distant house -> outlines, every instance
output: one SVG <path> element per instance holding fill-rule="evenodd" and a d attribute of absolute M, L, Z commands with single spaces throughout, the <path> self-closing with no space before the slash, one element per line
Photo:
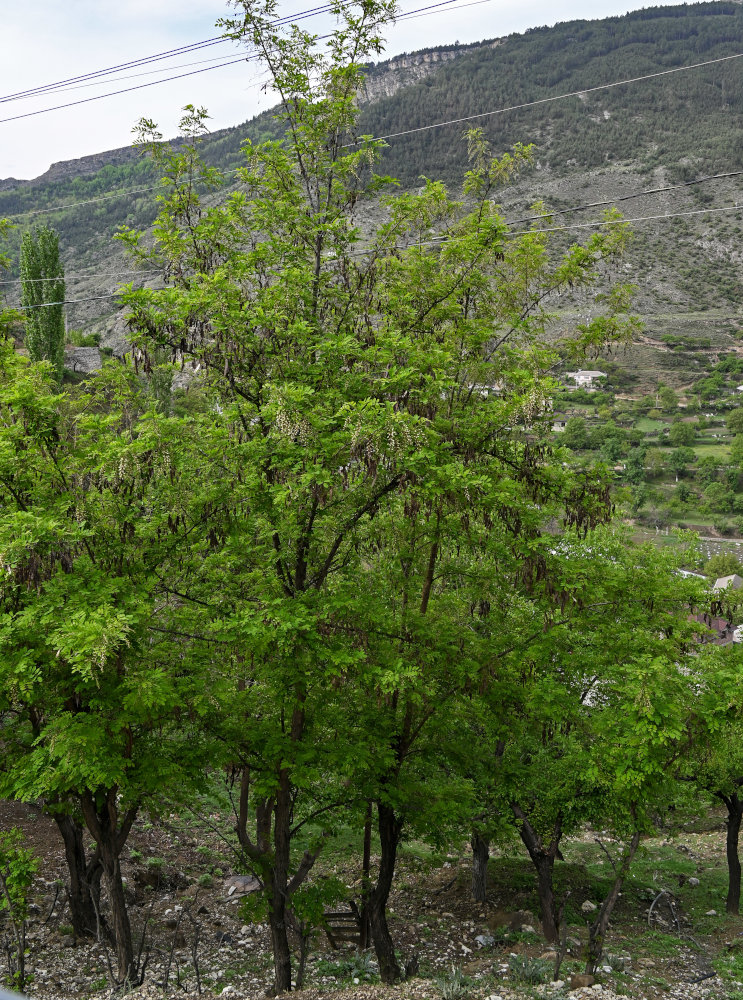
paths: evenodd
<path fill-rule="evenodd" d="M 554 413 L 552 417 L 552 432 L 562 432 L 565 430 L 567 422 L 567 418 L 566 414 L 560 413 Z"/>
<path fill-rule="evenodd" d="M 743 630 L 743 626 L 736 626 L 732 621 L 706 613 L 699 613 L 690 616 L 690 620 L 697 622 L 710 632 L 700 633 L 701 640 L 706 643 L 723 646 L 741 642 L 741 634 Z"/>
<path fill-rule="evenodd" d="M 566 373 L 566 378 L 574 381 L 577 388 L 583 388 L 594 392 L 595 388 L 594 382 L 599 379 L 606 378 L 607 374 L 601 371 L 595 370 L 581 370 L 579 371 Z"/>
<path fill-rule="evenodd" d="M 678 575 L 687 578 L 698 578 L 704 580 L 708 579 L 704 575 L 693 571 L 682 569 L 676 571 Z"/>
<path fill-rule="evenodd" d="M 733 574 L 724 577 L 718 578 L 713 585 L 713 590 L 718 592 L 731 588 L 734 590 L 742 589 L 743 585 L 743 579 L 737 574 Z"/>

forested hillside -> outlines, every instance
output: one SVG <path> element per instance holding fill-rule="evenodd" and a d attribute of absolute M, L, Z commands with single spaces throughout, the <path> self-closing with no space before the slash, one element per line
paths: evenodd
<path fill-rule="evenodd" d="M 519 141 L 535 143 L 538 163 L 502 199 L 522 217 L 539 197 L 555 210 L 639 193 L 656 187 L 741 168 L 743 96 L 739 61 L 733 61 L 476 120 L 500 151 Z M 600 21 L 574 21 L 456 50 L 414 83 L 400 70 L 401 88 L 389 96 L 364 104 L 359 125 L 361 133 L 387 135 L 729 55 L 743 50 L 743 6 L 727 2 L 650 9 Z M 115 152 L 104 167 L 98 158 L 58 165 L 34 182 L 0 182 L 0 216 L 16 217 L 15 246 L 23 228 L 44 212 L 43 218 L 59 230 L 68 273 L 82 268 L 107 274 L 70 284 L 70 298 L 81 299 L 113 291 L 123 259 L 112 238 L 121 224 L 142 228 L 154 220 L 157 175 L 135 150 Z M 726 347 L 738 326 L 732 321 L 743 298 L 736 257 L 741 234 L 739 215 L 724 212 L 636 226 L 637 240 L 627 275 L 639 285 L 638 307 L 662 335 L 680 327 L 691 337 L 713 335 Z M 462 123 L 390 139 L 381 168 L 408 186 L 419 184 L 421 174 L 460 184 L 466 158 Z M 629 200 L 621 206 L 628 217 L 735 205 L 742 189 L 739 177 L 687 188 L 677 194 Z M 242 140 L 277 133 L 270 114 L 208 137 L 203 145 L 204 160 L 228 172 L 239 164 Z M 69 308 L 72 327 L 101 326 L 99 318 L 111 313 L 111 303 L 104 298 Z M 662 374 L 678 385 L 686 376 L 674 370 L 680 360 L 661 353 L 652 357 Z M 390 78 L 389 64 L 379 63 L 369 68 L 372 94 L 374 79 Z M 560 217 L 562 223 L 588 222 L 600 212 Z M 407 57 L 421 64 L 437 52 Z"/>
<path fill-rule="evenodd" d="M 361 129 L 377 136 L 538 100 L 736 53 L 743 43 L 743 7 L 736 3 L 708 3 L 645 10 L 599 21 L 573 21 L 504 38 L 495 49 L 485 45 L 463 50 L 461 57 L 405 91 L 364 109 Z M 562 175 L 612 164 L 625 164 L 644 173 L 662 165 L 668 168 L 670 179 L 682 180 L 737 167 L 743 163 L 741 132 L 743 108 L 743 81 L 736 61 L 712 67 L 576 97 L 551 104 L 481 120 L 480 124 L 498 148 L 506 148 L 517 141 L 537 143 L 541 164 Z M 453 181 L 465 166 L 465 153 L 456 141 L 462 126 L 428 131 L 393 140 L 385 162 L 391 173 L 409 185 L 421 171 Z"/>

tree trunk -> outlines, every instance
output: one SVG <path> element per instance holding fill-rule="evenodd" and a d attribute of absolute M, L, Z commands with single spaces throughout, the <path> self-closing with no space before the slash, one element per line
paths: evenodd
<path fill-rule="evenodd" d="M 741 880 L 741 864 L 738 853 L 738 849 L 741 824 L 743 817 L 743 803 L 735 792 L 728 796 L 720 793 L 718 797 L 725 803 L 728 813 L 726 835 L 726 852 L 728 871 L 728 889 L 726 901 L 726 912 L 738 915 L 740 908 Z"/>
<path fill-rule="evenodd" d="M 484 838 L 474 830 L 471 837 L 471 844 L 473 856 L 472 863 L 472 895 L 474 900 L 482 903 L 486 902 L 487 894 L 487 871 L 489 855 L 489 840 Z"/>
<path fill-rule="evenodd" d="M 284 896 L 277 889 L 275 880 L 269 907 L 269 923 L 274 964 L 276 995 L 291 991 L 291 956 L 287 932 L 286 917 L 286 905 Z"/>
<path fill-rule="evenodd" d="M 599 909 L 597 917 L 593 924 L 589 927 L 589 938 L 587 950 L 586 974 L 593 975 L 601 959 L 605 937 L 613 910 L 639 844 L 640 832 L 636 830 L 622 859 L 618 869 L 615 869 L 615 878 L 610 891 Z"/>
<path fill-rule="evenodd" d="M 117 961 L 117 975 L 119 983 L 137 985 L 137 973 L 130 924 L 121 873 L 119 856 L 104 858 L 103 875 L 111 908 L 111 917 Z"/>
<path fill-rule="evenodd" d="M 377 883 L 370 893 L 368 903 L 368 909 L 372 936 L 379 967 L 380 976 L 384 984 L 392 984 L 402 979 L 402 972 L 396 958 L 394 945 L 386 919 L 386 907 L 393 880 L 397 853 L 404 820 L 395 816 L 394 809 L 378 801 L 377 805 L 381 852 Z"/>
<path fill-rule="evenodd" d="M 112 929 L 117 959 L 117 978 L 120 985 L 136 985 L 138 972 L 134 955 L 131 929 L 121 873 L 120 856 L 137 813 L 137 807 L 131 807 L 120 821 L 117 804 L 117 788 L 107 790 L 105 802 L 99 808 L 88 791 L 82 794 L 80 801 L 85 822 L 99 849 L 104 882 L 110 903 Z"/>
<path fill-rule="evenodd" d="M 98 926 L 97 912 L 100 913 L 100 885 L 102 870 L 99 849 L 95 852 L 89 863 L 86 858 L 82 826 L 70 816 L 55 814 L 54 818 L 63 839 L 70 881 L 69 900 L 73 930 L 76 937 L 96 937 Z M 103 930 L 108 931 L 104 925 Z"/>
<path fill-rule="evenodd" d="M 541 924 L 546 941 L 553 944 L 559 943 L 559 923 L 553 881 L 554 862 L 559 853 L 559 845 L 562 834 L 562 819 L 559 815 L 554 823 L 552 839 L 546 849 L 541 838 L 534 829 L 523 811 L 517 803 L 512 803 L 511 807 L 515 817 L 520 821 L 519 833 L 524 844 L 537 871 Z"/>
<path fill-rule="evenodd" d="M 559 932 L 556 913 L 557 907 L 554 893 L 553 878 L 554 856 L 546 852 L 541 852 L 531 858 L 537 870 L 538 882 L 538 894 L 542 927 L 545 938 L 549 943 L 559 943 Z"/>
<path fill-rule="evenodd" d="M 362 894 L 360 916 L 360 950 L 364 951 L 369 947 L 371 934 L 368 902 L 371 889 L 370 873 L 371 865 L 371 847 L 373 802 L 368 801 L 365 819 L 362 864 Z"/>
<path fill-rule="evenodd" d="M 290 857 L 291 823 L 291 788 L 288 774 L 285 770 L 280 773 L 279 784 L 274 807 L 274 853 L 270 884 L 271 888 L 269 902 L 269 919 L 275 974 L 275 989 L 277 994 L 288 992 L 292 989 L 291 974 L 291 954 L 287 930 L 287 893 Z"/>

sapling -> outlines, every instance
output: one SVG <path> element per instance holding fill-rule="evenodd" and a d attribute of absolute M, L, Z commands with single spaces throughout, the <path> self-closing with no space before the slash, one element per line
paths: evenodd
<path fill-rule="evenodd" d="M 19 828 L 14 828 L 0 835 L 0 910 L 7 913 L 10 933 L 3 936 L 3 947 L 7 960 L 7 983 L 22 992 L 25 986 L 26 925 L 28 916 L 28 893 L 40 864 L 31 851 L 21 846 L 23 838 Z"/>

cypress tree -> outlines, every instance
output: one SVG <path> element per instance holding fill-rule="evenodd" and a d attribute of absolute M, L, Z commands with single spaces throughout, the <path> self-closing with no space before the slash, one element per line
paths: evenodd
<path fill-rule="evenodd" d="M 46 226 L 38 226 L 23 235 L 20 255 L 21 301 L 26 311 L 26 346 L 33 361 L 48 360 L 53 366 L 61 383 L 63 371 L 65 330 L 63 307 L 62 303 L 65 297 L 64 274 L 59 255 L 59 239 L 56 231 Z"/>

